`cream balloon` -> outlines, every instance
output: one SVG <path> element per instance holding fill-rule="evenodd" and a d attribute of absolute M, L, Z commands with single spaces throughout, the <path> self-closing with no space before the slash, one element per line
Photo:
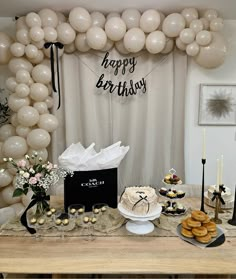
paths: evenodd
<path fill-rule="evenodd" d="M 15 210 L 9 206 L 6 206 L 7 207 L 0 208 L 0 225 L 2 225 L 9 221 L 10 219 L 14 219 L 16 217 Z M 1 196 L 0 199 L 3 199 Z M 4 201 L 4 203 L 8 204 Z"/>
<path fill-rule="evenodd" d="M 21 137 L 17 136 L 14 136 L 7 138 L 6 141 L 5 141 L 2 146 L 2 150 L 3 156 L 4 156 L 8 158 L 20 158 L 25 155 L 28 149 L 28 147 L 25 139 Z"/>
<path fill-rule="evenodd" d="M 19 96 L 15 93 L 14 93 L 10 95 L 8 99 L 8 104 L 9 108 L 14 112 L 17 112 L 20 108 L 24 106 L 28 106 L 30 103 L 30 99 L 27 97 L 24 98 L 18 97 Z"/>
<path fill-rule="evenodd" d="M 30 90 L 28 86 L 29 85 L 23 84 L 25 83 L 21 83 L 17 85 L 15 91 L 16 95 L 21 98 L 24 98 L 28 96 L 30 92 Z"/>
<path fill-rule="evenodd" d="M 0 129 L 0 141 L 3 142 L 8 138 L 12 136 L 16 135 L 16 130 L 14 126 L 10 124 L 5 124 L 1 126 Z"/>
<path fill-rule="evenodd" d="M 133 28 L 129 30 L 128 30 L 125 35 L 123 41 L 125 49 L 129 52 L 136 53 L 142 50 L 145 44 L 145 42 L 146 38 L 144 32 L 139 28 Z"/>
<path fill-rule="evenodd" d="M 203 25 L 203 30 L 209 30 L 210 25 L 209 21 L 205 18 L 200 18 L 201 21 Z"/>
<path fill-rule="evenodd" d="M 165 16 L 162 12 L 158 11 L 160 16 L 160 24 L 157 30 L 162 31 L 162 28 L 163 22 L 165 18 Z"/>
<path fill-rule="evenodd" d="M 214 20 L 213 18 L 210 22 L 210 30 L 216 32 L 218 32 L 222 30 L 224 25 L 223 20 L 222 18 L 215 18 Z"/>
<path fill-rule="evenodd" d="M 25 20 L 25 18 L 27 17 L 24 16 L 20 17 L 16 19 L 16 24 L 15 22 L 16 29 L 17 31 L 21 29 L 25 29 L 28 30 L 28 27 Z"/>
<path fill-rule="evenodd" d="M 25 51 L 24 48 L 25 50 L 25 45 L 24 45 L 20 43 L 16 42 L 12 44 L 11 44 L 10 48 L 10 52 L 11 52 L 13 56 L 17 57 L 21 57 L 24 55 Z"/>
<path fill-rule="evenodd" d="M 0 169 L 3 168 L 5 169 L 5 163 L 3 159 L 4 157 L 2 153 L 2 146 L 3 142 L 0 142 Z"/>
<path fill-rule="evenodd" d="M 78 34 L 77 35 L 75 41 L 75 46 L 77 50 L 83 52 L 87 52 L 90 48 L 87 42 L 87 38 L 86 33 L 80 33 Z"/>
<path fill-rule="evenodd" d="M 196 42 L 201 46 L 205 46 L 209 45 L 212 40 L 212 36 L 211 32 L 206 30 L 203 30 L 199 32 L 196 37 Z"/>
<path fill-rule="evenodd" d="M 61 43 L 65 44 L 69 44 L 73 42 L 75 40 L 76 34 L 75 30 L 73 29 L 69 23 L 61 23 L 61 24 L 56 27 L 58 39 Z"/>
<path fill-rule="evenodd" d="M 38 123 L 39 128 L 43 129 L 49 132 L 52 132 L 56 130 L 59 124 L 58 120 L 55 115 L 49 114 L 44 114 L 40 115 Z"/>
<path fill-rule="evenodd" d="M 21 201 L 24 206 L 27 207 L 31 201 L 32 199 L 33 194 L 34 194 L 32 190 L 31 191 L 30 189 L 26 195 L 22 195 L 21 197 Z"/>
<path fill-rule="evenodd" d="M 33 105 L 33 107 L 37 110 L 39 114 L 43 114 L 48 113 L 48 108 L 46 103 L 44 102 L 35 102 Z"/>
<path fill-rule="evenodd" d="M 50 58 L 50 48 L 44 48 L 43 51 L 44 55 L 49 58 Z M 58 57 L 61 57 L 63 55 L 64 51 L 64 46 L 62 49 L 58 48 Z M 54 54 L 56 52 L 55 47 L 56 46 L 53 46 L 54 50 Z M 54 68 L 56 71 L 56 65 L 55 63 L 55 68 Z M 50 63 L 49 64 L 50 66 Z"/>
<path fill-rule="evenodd" d="M 33 66 L 27 59 L 23 58 L 12 58 L 9 62 L 8 67 L 11 72 L 15 74 L 20 70 L 23 69 L 29 72 L 31 72 L 33 68 Z"/>
<path fill-rule="evenodd" d="M 101 27 L 94 26 L 89 28 L 86 34 L 87 42 L 87 43 L 91 49 L 100 50 L 105 47 L 107 40 L 107 36 L 105 32 Z"/>
<path fill-rule="evenodd" d="M 124 44 L 123 39 L 122 40 L 115 42 L 115 47 L 118 51 L 120 53 L 125 55 L 131 53 L 125 48 Z"/>
<path fill-rule="evenodd" d="M 5 33 L 4 32 L 0 32 L 0 65 L 4 65 L 7 64 L 12 56 L 11 52 L 10 51 L 10 47 L 13 42 L 13 41 L 10 36 L 9 36 Z"/>
<path fill-rule="evenodd" d="M 17 41 L 24 45 L 28 45 L 31 41 L 31 39 L 29 35 L 29 31 L 26 29 L 18 29 L 20 30 L 16 31 L 16 37 Z"/>
<path fill-rule="evenodd" d="M 58 19 L 58 25 L 62 23 L 67 21 L 67 20 L 66 16 L 62 13 L 60 12 L 56 12 Z"/>
<path fill-rule="evenodd" d="M 123 11 L 121 17 L 124 21 L 126 25 L 127 29 L 128 30 L 132 28 L 139 27 L 140 20 L 141 16 L 141 14 L 139 10 L 132 8 L 130 8 Z"/>
<path fill-rule="evenodd" d="M 107 14 L 106 17 L 106 21 L 107 21 L 111 18 L 116 17 L 120 17 L 120 14 L 117 12 L 111 12 Z"/>
<path fill-rule="evenodd" d="M 50 42 L 55 42 L 57 39 L 57 30 L 55 28 L 48 26 L 49 27 L 44 27 L 43 29 L 44 33 L 44 37 L 45 41 Z"/>
<path fill-rule="evenodd" d="M 19 124 L 20 124 L 27 127 L 32 127 L 32 126 L 36 125 L 39 120 L 39 114 L 37 110 L 31 106 L 24 106 L 19 109 L 17 113 L 17 117 Z"/>
<path fill-rule="evenodd" d="M 13 194 L 14 190 L 15 190 L 13 186 L 8 186 L 4 188 L 1 193 L 3 198 L 8 205 L 11 205 L 17 203 L 21 201 L 21 198 L 19 197 L 13 197 Z"/>
<path fill-rule="evenodd" d="M 104 29 L 106 20 L 105 16 L 100 12 L 96 11 L 95 11 L 90 14 L 92 22 L 92 26 L 95 26 L 100 27 Z"/>
<path fill-rule="evenodd" d="M 33 162 L 39 163 L 39 158 L 43 159 L 42 160 L 40 163 L 42 164 L 46 162 L 48 158 L 48 152 L 46 148 L 38 149 L 34 149 L 30 148 L 28 151 L 28 155 L 31 157 L 33 154 L 37 153 L 37 157 L 33 159 L 31 159 L 30 160 L 31 163 L 35 163 Z"/>
<path fill-rule="evenodd" d="M 53 107 L 54 103 L 53 98 L 49 96 L 45 99 L 45 103 L 47 104 L 48 109 L 51 109 Z"/>
<path fill-rule="evenodd" d="M 179 36 L 181 40 L 184 44 L 189 44 L 193 42 L 195 38 L 195 32 L 190 28 L 186 28 L 181 31 Z"/>
<path fill-rule="evenodd" d="M 49 67 L 45 65 L 41 64 L 39 64 L 34 67 L 32 71 L 32 77 L 35 82 L 40 83 L 46 84 L 50 83 L 51 79 L 51 71 Z"/>
<path fill-rule="evenodd" d="M 48 26 L 53 27 L 55 28 L 58 24 L 58 18 L 57 14 L 53 10 L 46 8 L 41 10 L 40 9 L 39 13 L 38 13 L 41 19 L 42 25 L 42 27 L 44 27 Z"/>
<path fill-rule="evenodd" d="M 187 8 L 183 9 L 181 13 L 183 17 L 184 17 L 186 22 L 186 26 L 189 27 L 191 22 L 192 22 L 192 20 L 198 19 L 198 10 L 195 8 Z"/>
<path fill-rule="evenodd" d="M 32 78 L 30 78 L 27 84 L 29 86 L 31 86 L 34 82 Z"/>
<path fill-rule="evenodd" d="M 106 45 L 100 50 L 105 52 L 111 49 L 114 45 L 114 42 L 108 38 L 107 39 Z"/>
<path fill-rule="evenodd" d="M 114 41 L 118 41 L 122 39 L 124 36 L 126 31 L 126 27 L 125 23 L 122 18 L 116 17 L 112 17 L 106 22 L 105 27 L 105 31 L 107 35 L 108 38 Z"/>
<path fill-rule="evenodd" d="M 149 33 L 154 31 L 159 27 L 160 23 L 161 20 L 160 15 L 157 10 L 151 9 L 149 9 L 144 12 L 143 13 L 140 18 L 140 27 L 145 33 Z"/>
<path fill-rule="evenodd" d="M 15 127 L 17 127 L 19 124 L 17 118 L 17 113 L 13 113 L 10 118 L 10 123 Z"/>
<path fill-rule="evenodd" d="M 65 45 L 64 48 L 64 52 L 70 54 L 76 51 L 75 42 L 75 41 L 70 44 Z M 80 33 L 83 34 L 85 33 Z M 76 38 L 75 39 L 76 41 Z"/>
<path fill-rule="evenodd" d="M 204 16 L 204 17 L 210 21 L 218 17 L 218 12 L 216 10 L 212 9 L 209 9 L 205 11 Z"/>
<path fill-rule="evenodd" d="M 15 77 L 9 77 L 6 81 L 6 87 L 9 91 L 14 92 L 16 87 L 18 83 L 16 81 Z"/>
<path fill-rule="evenodd" d="M 31 128 L 29 127 L 24 126 L 20 125 L 19 124 L 16 128 L 16 131 L 17 135 L 23 138 L 26 138 L 29 133 L 31 130 Z"/>
<path fill-rule="evenodd" d="M 30 78 L 30 74 L 29 71 L 28 71 L 24 69 L 21 69 L 17 71 L 16 74 L 16 81 L 19 83 L 23 83 L 27 84 Z"/>
<path fill-rule="evenodd" d="M 13 178 L 13 177 L 6 169 L 4 172 L 0 172 L 0 188 L 3 187 L 7 186 L 8 185 L 12 182 Z"/>
<path fill-rule="evenodd" d="M 25 209 L 24 205 L 20 202 L 19 203 L 15 203 L 9 206 L 11 208 L 13 208 L 17 217 L 21 217 L 23 213 L 25 210 Z"/>
<path fill-rule="evenodd" d="M 160 52 L 163 54 L 167 54 L 171 52 L 173 50 L 174 46 L 174 40 L 170 38 L 166 37 L 166 41 L 164 49 Z"/>
<path fill-rule="evenodd" d="M 203 25 L 202 21 L 199 19 L 195 20 L 194 20 L 190 23 L 190 27 L 195 33 L 196 34 L 201 31 L 202 31 L 204 26 Z"/>
<path fill-rule="evenodd" d="M 210 68 L 214 68 L 218 67 L 224 63 L 227 51 L 226 43 L 224 38 L 220 33 L 216 32 L 211 32 L 212 36 L 212 41 L 209 45 L 204 47 L 200 47 L 200 51 L 198 55 L 195 58 L 195 62 L 201 66 L 202 67 L 210 69 Z"/>
<path fill-rule="evenodd" d="M 186 49 L 186 53 L 190 56 L 193 56 L 191 57 L 195 56 L 199 53 L 200 49 L 199 44 L 198 46 L 197 42 L 193 41 L 195 42 L 190 43 L 192 44 L 187 45 Z"/>
<path fill-rule="evenodd" d="M 51 138 L 48 132 L 43 129 L 38 128 L 40 129 L 35 129 L 30 132 L 27 137 L 27 144 L 33 149 L 40 149 L 45 148 L 50 144 Z"/>
<path fill-rule="evenodd" d="M 43 39 L 37 42 L 35 41 L 30 42 L 34 45 L 40 50 L 44 49 L 45 40 Z"/>
<path fill-rule="evenodd" d="M 87 10 L 81 7 L 76 7 L 72 9 L 69 14 L 69 22 L 74 29 L 79 32 L 85 32 L 90 28 L 92 24 L 92 20 L 90 15 Z"/>
<path fill-rule="evenodd" d="M 42 41 L 44 38 L 44 32 L 42 28 L 38 26 L 36 26 L 32 27 L 29 31 L 29 36 L 33 41 L 38 42 Z"/>
<path fill-rule="evenodd" d="M 38 52 L 37 56 L 34 58 L 29 59 L 29 61 L 33 64 L 39 64 L 43 61 L 44 57 L 44 52 L 43 51 L 39 49 Z"/>
<path fill-rule="evenodd" d="M 160 52 L 164 49 L 166 42 L 166 37 L 162 31 L 156 31 L 149 33 L 146 39 L 146 47 L 147 51 L 153 54 L 156 54 Z"/>
<path fill-rule="evenodd" d="M 26 21 L 27 26 L 31 28 L 32 27 L 37 26 L 41 27 L 41 20 L 40 16 L 37 13 L 31 12 L 27 14 L 25 18 L 25 23 Z"/>
<path fill-rule="evenodd" d="M 180 32 L 184 29 L 186 24 L 185 21 L 184 17 L 180 14 L 176 13 L 172 13 L 165 18 L 163 22 L 162 29 L 165 35 L 169 37 L 175 37 L 179 36 Z"/>
<path fill-rule="evenodd" d="M 25 47 L 25 54 L 27 58 L 32 59 L 37 57 L 38 53 L 38 49 L 35 45 L 31 44 L 30 44 L 26 46 Z"/>
<path fill-rule="evenodd" d="M 45 84 L 39 83 L 35 83 L 30 86 L 30 96 L 34 101 L 41 102 L 43 101 L 48 97 L 49 93 L 47 86 L 43 85 Z"/>
<path fill-rule="evenodd" d="M 179 37 L 176 39 L 176 45 L 179 50 L 184 51 L 186 50 L 187 45 L 183 43 Z"/>

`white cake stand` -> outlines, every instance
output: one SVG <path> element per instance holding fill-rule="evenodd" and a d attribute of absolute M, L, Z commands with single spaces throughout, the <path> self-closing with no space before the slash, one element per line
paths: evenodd
<path fill-rule="evenodd" d="M 160 216 L 162 209 L 161 205 L 157 204 L 157 207 L 155 211 L 149 214 L 147 214 L 144 216 L 133 214 L 128 211 L 119 203 L 118 205 L 118 209 L 119 211 L 125 218 L 130 219 L 126 224 L 126 229 L 130 232 L 136 234 L 147 234 L 153 231 L 154 230 L 154 226 L 152 222 L 149 221 L 152 220 L 153 220 L 159 217 L 161 217 Z"/>

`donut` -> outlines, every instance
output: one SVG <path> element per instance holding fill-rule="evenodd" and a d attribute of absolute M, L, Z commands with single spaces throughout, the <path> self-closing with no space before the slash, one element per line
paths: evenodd
<path fill-rule="evenodd" d="M 181 230 L 181 234 L 185 237 L 189 238 L 193 238 L 194 236 L 192 232 L 192 231 L 186 229 L 182 227 Z"/>
<path fill-rule="evenodd" d="M 200 227 L 201 226 L 201 222 L 197 221 L 190 217 L 186 219 L 186 221 L 189 227 L 190 226 L 191 228 L 196 227 Z"/>
<path fill-rule="evenodd" d="M 198 242 L 202 243 L 206 244 L 204 243 L 209 243 L 211 240 L 211 236 L 212 235 L 208 234 L 204 236 L 196 236 L 195 238 Z"/>
<path fill-rule="evenodd" d="M 215 231 L 216 229 L 216 224 L 213 222 L 211 221 L 205 224 L 202 225 L 207 228 L 208 232 Z"/>
<path fill-rule="evenodd" d="M 202 220 L 202 224 L 205 224 L 210 222 L 210 218 L 207 214 L 206 217 L 206 218 L 203 222 Z"/>
<path fill-rule="evenodd" d="M 213 231 L 210 231 L 208 232 L 211 236 L 213 238 L 217 237 L 217 233 L 218 235 L 217 230 Z"/>
<path fill-rule="evenodd" d="M 207 235 L 208 231 L 206 230 L 208 229 L 202 226 L 200 227 L 196 227 L 192 229 L 192 231 L 193 235 L 198 237 L 199 236 L 203 236 Z"/>
<path fill-rule="evenodd" d="M 182 223 L 182 227 L 188 230 L 191 230 L 193 228 L 188 225 L 186 220 L 182 220 L 181 225 Z"/>
<path fill-rule="evenodd" d="M 192 210 L 191 216 L 194 220 L 202 222 L 206 220 L 206 216 L 208 216 L 202 211 L 198 210 L 194 210 L 193 212 Z"/>

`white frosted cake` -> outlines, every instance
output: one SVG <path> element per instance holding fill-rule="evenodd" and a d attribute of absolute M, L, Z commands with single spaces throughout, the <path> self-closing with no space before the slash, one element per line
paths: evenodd
<path fill-rule="evenodd" d="M 155 189 L 149 186 L 131 186 L 126 188 L 121 196 L 120 201 L 120 202 L 124 209 L 125 209 L 131 213 L 137 215 L 144 216 L 153 212 L 154 212 L 157 207 L 157 195 Z"/>
<path fill-rule="evenodd" d="M 225 187 L 225 192 L 222 192 L 221 195 L 224 201 L 227 202 L 232 201 L 233 197 L 230 189 L 231 188 Z M 213 198 L 213 194 L 216 189 L 216 186 L 214 185 L 210 186 L 209 187 L 207 193 L 207 194 L 210 200 L 211 199 Z"/>

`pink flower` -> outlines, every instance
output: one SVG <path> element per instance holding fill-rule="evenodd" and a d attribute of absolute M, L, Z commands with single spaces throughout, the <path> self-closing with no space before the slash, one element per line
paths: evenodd
<path fill-rule="evenodd" d="M 39 179 L 43 176 L 42 175 L 41 173 L 37 173 L 35 176 L 36 179 L 39 180 L 41 180 Z"/>
<path fill-rule="evenodd" d="M 17 166 L 20 167 L 24 168 L 26 165 L 26 161 L 25 160 L 21 160 L 17 162 Z"/>
<path fill-rule="evenodd" d="M 29 179 L 29 183 L 34 185 L 35 184 L 37 183 L 37 178 L 36 177 L 32 177 Z"/>

